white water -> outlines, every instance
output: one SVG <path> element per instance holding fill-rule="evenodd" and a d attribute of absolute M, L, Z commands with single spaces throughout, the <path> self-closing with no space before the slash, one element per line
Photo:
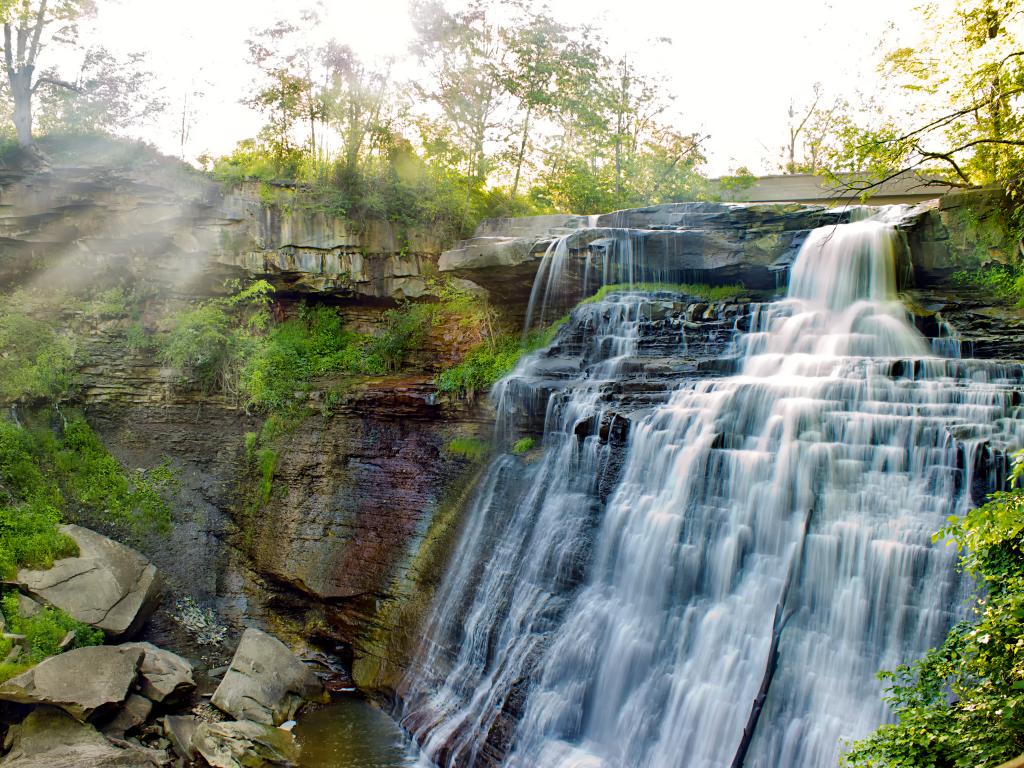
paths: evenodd
<path fill-rule="evenodd" d="M 895 263 L 900 237 L 886 222 L 863 221 L 812 232 L 795 262 L 786 299 L 756 308 L 750 332 L 738 338 L 739 372 L 727 378 L 682 381 L 668 403 L 634 421 L 623 466 L 609 495 L 599 488 L 615 451 L 589 431 L 579 440 L 578 427 L 607 416 L 606 388 L 629 373 L 635 360 L 641 298 L 618 298 L 578 310 L 573 325 L 593 331 L 583 361 L 531 358 L 498 388 L 500 418 L 510 424 L 539 406 L 546 407 L 543 458 L 530 465 L 505 454 L 490 466 L 437 601 L 421 654 L 403 687 L 404 722 L 433 761 L 446 766 L 486 764 L 555 767 L 835 766 L 845 740 L 864 735 L 887 717 L 875 673 L 916 656 L 941 639 L 957 612 L 963 588 L 954 568 L 955 552 L 929 540 L 948 516 L 970 505 L 974 466 L 988 448 L 1024 445 L 1019 365 L 934 358 L 896 299 Z"/>

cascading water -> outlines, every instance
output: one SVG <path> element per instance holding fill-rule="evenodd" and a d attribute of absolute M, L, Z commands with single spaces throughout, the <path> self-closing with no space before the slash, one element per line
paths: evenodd
<path fill-rule="evenodd" d="M 502 454 L 484 477 L 456 555 L 438 595 L 422 650 L 402 687 L 403 721 L 429 759 L 442 766 L 602 767 L 834 766 L 846 740 L 861 736 L 887 717 L 875 672 L 911 659 L 941 640 L 962 601 L 954 551 L 930 541 L 947 516 L 971 505 L 981 459 L 1024 443 L 1020 365 L 935 358 L 896 300 L 895 263 L 901 240 L 890 224 L 870 220 L 812 231 L 794 264 L 786 299 L 755 307 L 736 343 L 735 373 L 722 378 L 694 378 L 681 359 L 684 339 L 655 319 L 658 297 L 623 294 L 576 309 L 554 352 L 529 358 L 496 389 L 502 441 L 543 412 L 544 452 L 533 462 Z M 660 399 L 649 382 L 659 370 L 676 391 Z M 614 440 L 616 419 L 630 420 L 628 444 Z"/>

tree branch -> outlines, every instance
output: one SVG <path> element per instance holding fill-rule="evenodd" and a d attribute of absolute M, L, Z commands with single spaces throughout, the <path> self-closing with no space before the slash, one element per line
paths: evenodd
<path fill-rule="evenodd" d="M 14 65 L 12 47 L 12 31 L 11 24 L 8 22 L 4 24 L 4 39 L 5 43 L 4 47 L 5 61 L 9 78 L 13 76 L 14 72 Z"/>
<path fill-rule="evenodd" d="M 40 43 L 42 31 L 46 21 L 47 0 L 41 0 L 40 7 L 37 13 L 37 17 L 27 61 L 30 66 L 34 66 Z"/>
<path fill-rule="evenodd" d="M 41 85 L 46 84 L 59 87 L 79 93 L 84 93 L 84 91 L 80 86 L 60 79 L 47 76 L 41 76 L 31 88 L 31 92 L 35 93 Z"/>

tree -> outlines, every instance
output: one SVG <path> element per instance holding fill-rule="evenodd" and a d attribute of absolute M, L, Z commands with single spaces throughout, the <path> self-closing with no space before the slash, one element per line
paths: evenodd
<path fill-rule="evenodd" d="M 825 102 L 822 83 L 814 83 L 811 101 L 802 107 L 797 107 L 795 100 L 790 102 L 788 110 L 788 141 L 782 149 L 782 161 L 779 167 L 785 174 L 816 173 L 820 170 L 827 147 L 844 117 L 849 111 L 849 104 L 839 96 L 831 102 Z"/>
<path fill-rule="evenodd" d="M 327 72 L 328 85 L 323 97 L 328 121 L 341 138 L 343 173 L 350 178 L 355 174 L 362 151 L 372 136 L 385 130 L 382 118 L 390 81 L 390 61 L 382 72 L 375 70 L 361 62 L 349 46 L 332 41 L 321 51 L 320 59 Z"/>
<path fill-rule="evenodd" d="M 58 35 L 50 35 L 50 38 L 72 39 L 77 35 L 76 20 L 95 12 L 94 0 L 38 0 L 38 5 L 32 0 L 6 0 L 0 7 L 4 28 L 4 52 L 8 84 L 14 105 L 13 119 L 19 144 L 29 147 L 32 143 L 32 102 L 34 94 L 43 86 L 76 90 L 76 86 L 49 74 L 35 77 L 39 56 L 47 43 L 46 30 L 54 24 L 59 25 Z"/>
<path fill-rule="evenodd" d="M 130 126 L 150 121 L 164 111 L 166 104 L 154 86 L 155 76 L 143 66 L 144 54 L 138 53 L 128 55 L 125 59 L 119 59 L 101 46 L 86 51 L 80 70 L 71 88 L 48 89 L 42 93 L 39 106 L 39 124 L 46 131 L 60 130 L 74 132 L 117 132 Z M 48 71 L 45 80 L 56 79 L 56 74 Z"/>
<path fill-rule="evenodd" d="M 854 122 L 841 127 L 839 147 L 832 153 L 831 165 L 868 172 L 869 179 L 852 187 L 865 195 L 887 180 L 907 171 L 924 168 L 949 184 L 967 187 L 993 183 L 1003 185 L 1011 195 L 1019 198 L 1024 157 L 1024 120 L 1020 109 L 1024 83 L 1024 11 L 1017 0 L 949 0 L 945 3 L 925 6 L 922 11 L 923 33 L 917 46 L 892 49 L 879 67 L 888 82 L 892 104 L 906 104 L 906 113 L 860 125 Z"/>

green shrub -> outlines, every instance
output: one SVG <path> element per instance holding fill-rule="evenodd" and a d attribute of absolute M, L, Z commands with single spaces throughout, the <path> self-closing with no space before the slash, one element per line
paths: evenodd
<path fill-rule="evenodd" d="M 25 651 L 19 659 L 19 664 L 34 664 L 58 653 L 59 645 L 69 632 L 74 632 L 75 636 L 69 645 L 68 650 L 102 644 L 104 639 L 102 631 L 74 619 L 62 611 L 50 606 L 44 606 L 31 617 L 22 616 L 18 610 L 18 599 L 16 591 L 7 591 L 0 600 L 0 604 L 10 632 L 25 636 Z"/>
<path fill-rule="evenodd" d="M 512 453 L 516 455 L 521 455 L 526 453 L 533 449 L 536 443 L 535 439 L 532 437 L 524 437 L 515 442 L 512 447 Z"/>
<path fill-rule="evenodd" d="M 985 292 L 999 301 L 1014 302 L 1020 306 L 1024 306 L 1024 265 L 1009 266 L 998 264 L 991 264 L 974 271 L 958 270 L 951 275 L 951 280 L 955 285 L 976 288 Z"/>
<path fill-rule="evenodd" d="M 0 361 L 0 401 L 7 402 L 27 400 L 56 400 L 69 391 L 73 385 L 75 376 L 75 348 L 71 339 L 54 331 L 47 323 L 18 311 L 0 306 Z"/>
<path fill-rule="evenodd" d="M 461 457 L 475 462 L 484 458 L 489 453 L 489 446 L 485 441 L 473 438 L 455 438 L 448 443 L 447 448 L 447 452 L 452 455 Z"/>
<path fill-rule="evenodd" d="M 259 486 L 259 496 L 261 504 L 265 504 L 269 501 L 273 487 L 273 481 L 278 459 L 277 452 L 270 448 L 262 448 L 256 452 L 256 459 L 260 477 Z"/>
<path fill-rule="evenodd" d="M 230 316 L 222 307 L 210 303 L 182 313 L 175 320 L 173 327 L 162 343 L 161 355 L 165 364 L 174 368 L 184 377 L 197 381 L 205 391 L 211 392 L 218 388 L 226 391 L 231 390 L 241 345 Z"/>
<path fill-rule="evenodd" d="M 980 585 L 969 620 L 954 626 L 941 646 L 926 653 L 923 658 L 879 675 L 888 683 L 886 698 L 898 721 L 880 727 L 868 737 L 853 744 L 843 760 L 846 766 L 948 766 L 952 768 L 994 767 L 1024 752 L 1024 491 L 1018 489 L 992 494 L 986 504 L 966 513 L 962 518 L 951 517 L 948 526 L 936 535 L 936 540 L 947 537 L 963 550 L 962 566 Z M 1019 457 L 1011 479 L 1018 480 L 1023 466 Z"/>

